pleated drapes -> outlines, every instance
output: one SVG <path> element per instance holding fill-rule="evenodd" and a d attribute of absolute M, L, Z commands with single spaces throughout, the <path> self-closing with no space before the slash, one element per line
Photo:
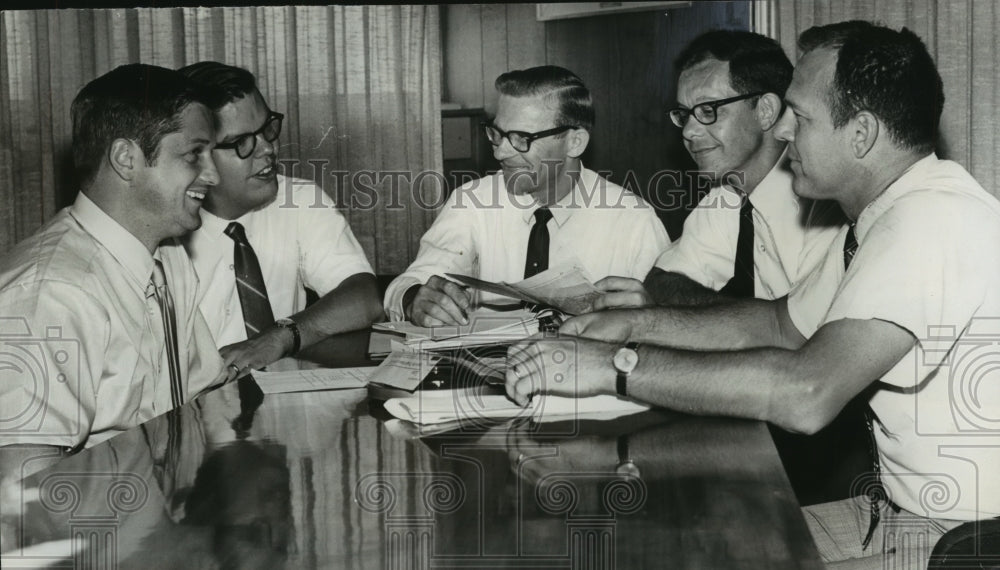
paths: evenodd
<path fill-rule="evenodd" d="M 439 7 L 435 6 L 368 6 L 134 9 L 9 11 L 0 14 L 0 231 L 0 254 L 34 231 L 60 207 L 70 203 L 77 189 L 71 173 L 69 103 L 85 83 L 123 63 L 140 62 L 175 68 L 207 58 L 244 67 L 254 72 L 269 106 L 287 115 L 279 153 L 286 174 L 316 180 L 340 205 L 378 273 L 400 273 L 416 253 L 420 237 L 436 215 L 441 183 Z"/>

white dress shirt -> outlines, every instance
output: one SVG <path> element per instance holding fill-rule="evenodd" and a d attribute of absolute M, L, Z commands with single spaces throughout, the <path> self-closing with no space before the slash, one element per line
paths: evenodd
<path fill-rule="evenodd" d="M 967 520 L 1000 516 L 1000 488 L 995 481 L 1000 469 L 1000 255 L 1000 205 L 957 163 L 940 160 L 932 154 L 916 163 L 860 213 L 855 229 L 859 246 L 848 271 L 844 269 L 843 245 L 846 228 L 818 269 L 799 284 L 788 297 L 789 314 L 799 331 L 809 338 L 824 324 L 843 319 L 877 319 L 895 324 L 915 336 L 915 347 L 881 378 L 870 404 L 878 419 L 875 434 L 883 480 L 892 500 L 908 511 L 932 518 Z"/>
<path fill-rule="evenodd" d="M 468 275 L 491 281 L 517 282 L 523 279 L 527 246 L 537 206 L 530 196 L 511 195 L 505 187 L 502 172 L 466 184 L 454 191 L 431 227 L 422 237 L 417 258 L 388 288 L 385 300 L 386 311 L 392 320 L 403 320 L 402 296 L 409 287 L 425 283 L 431 276 L 452 273 Z M 547 226 L 550 237 L 549 268 L 577 263 L 592 281 L 611 275 L 643 279 L 658 256 L 670 242 L 664 227 L 652 208 L 639 197 L 610 182 L 588 169 L 583 169 L 575 189 L 550 208 L 553 215 Z M 475 301 L 509 303 L 511 299 L 480 293 Z"/>
<path fill-rule="evenodd" d="M 842 225 L 838 207 L 833 203 L 821 203 L 799 198 L 792 190 L 792 175 L 787 166 L 787 161 L 783 156 L 749 195 L 754 223 L 754 267 L 755 297 L 763 299 L 777 299 L 787 294 L 798 280 L 808 274 L 826 253 Z M 656 262 L 656 266 L 665 271 L 680 273 L 706 287 L 717 291 L 723 288 L 733 276 L 740 219 L 741 196 L 734 189 L 721 185 L 712 188 L 686 219 L 682 236 L 669 247 Z"/>
<path fill-rule="evenodd" d="M 314 182 L 278 176 L 278 195 L 272 202 L 235 220 L 224 220 L 202 209 L 202 226 L 184 241 L 200 279 L 200 306 L 219 347 L 248 339 L 236 285 L 234 267 L 234 241 L 223 232 L 232 221 L 242 224 L 258 259 L 274 317 L 279 320 L 305 309 L 305 286 L 322 296 L 339 286 L 346 278 L 359 273 L 372 273 L 372 268 L 344 216 L 335 207 L 331 199 Z"/>
<path fill-rule="evenodd" d="M 88 447 L 172 409 L 169 373 L 161 313 L 155 298 L 146 297 L 155 261 L 143 244 L 81 192 L 73 205 L 59 212 L 52 220 L 32 236 L 20 243 L 0 262 L 0 324 L 6 347 L 4 357 L 23 366 L 0 366 L 0 444 L 34 443 L 73 447 L 84 441 Z M 154 256 L 162 262 L 175 307 L 184 399 L 188 402 L 206 388 L 225 380 L 221 358 L 196 304 L 197 279 L 183 247 L 172 239 L 159 246 Z"/>

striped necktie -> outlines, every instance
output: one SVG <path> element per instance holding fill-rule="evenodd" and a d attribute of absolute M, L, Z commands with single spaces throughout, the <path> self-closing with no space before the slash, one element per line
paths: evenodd
<path fill-rule="evenodd" d="M 881 517 L 881 503 L 888 498 L 881 480 L 881 471 L 877 445 L 875 438 L 875 425 L 876 417 L 870 405 L 866 405 L 864 411 L 869 437 L 869 450 L 872 463 L 873 483 L 865 490 L 870 502 L 870 518 L 868 530 L 862 544 L 863 551 L 869 545 Z M 845 272 L 848 270 L 857 252 L 859 246 L 856 237 L 854 224 L 850 224 L 846 234 L 843 249 L 843 256 Z"/>
<path fill-rule="evenodd" d="M 179 355 L 176 318 L 173 300 L 167 282 L 161 260 L 154 259 L 154 265 L 148 292 L 155 298 L 159 306 L 163 324 L 171 389 L 171 400 L 175 409 L 184 403 L 183 395 L 182 372 Z"/>
<path fill-rule="evenodd" d="M 274 324 L 274 318 L 258 259 L 246 236 L 243 226 L 236 222 L 231 222 L 224 232 L 234 241 L 234 260 L 236 283 L 248 338 L 252 337 Z"/>
<path fill-rule="evenodd" d="M 754 262 L 754 227 L 752 214 L 753 207 L 747 195 L 742 194 L 742 203 L 740 211 L 740 219 L 734 264 L 734 274 L 728 283 L 719 292 L 735 298 L 753 298 L 755 293 Z"/>

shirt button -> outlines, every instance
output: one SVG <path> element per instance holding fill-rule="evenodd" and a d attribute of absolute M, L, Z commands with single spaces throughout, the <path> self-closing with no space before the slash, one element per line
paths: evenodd
<path fill-rule="evenodd" d="M 230 264 L 229 267 L 230 270 L 234 270 L 234 264 Z"/>
<path fill-rule="evenodd" d="M 760 251 L 763 252 L 766 250 L 765 246 L 762 244 L 761 244 L 758 246 Z"/>

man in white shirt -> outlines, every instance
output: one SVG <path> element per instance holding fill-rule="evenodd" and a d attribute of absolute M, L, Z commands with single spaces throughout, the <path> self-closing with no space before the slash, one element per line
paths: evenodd
<path fill-rule="evenodd" d="M 475 301 L 492 302 L 499 300 L 486 294 L 480 298 L 444 277 L 445 272 L 468 275 L 491 281 L 517 282 L 550 267 L 578 265 L 592 281 L 609 275 L 644 276 L 669 240 L 661 222 L 645 201 L 585 168 L 580 159 L 589 142 L 594 115 L 590 92 L 577 76 L 562 67 L 544 66 L 504 73 L 495 82 L 499 95 L 497 116 L 485 129 L 502 169 L 494 175 L 470 182 L 453 192 L 430 229 L 423 235 L 417 258 L 389 287 L 383 304 L 391 320 L 409 320 L 424 326 L 467 323 L 467 314 Z"/>
<path fill-rule="evenodd" d="M 685 220 L 682 236 L 662 254 L 643 282 L 609 276 L 597 286 L 608 292 L 595 304 L 595 309 L 661 305 L 698 305 L 736 298 L 776 299 L 786 295 L 796 281 L 810 271 L 829 248 L 843 222 L 835 203 L 815 203 L 792 193 L 792 177 L 785 154 L 786 144 L 772 136 L 783 109 L 782 99 L 791 79 L 792 66 L 778 42 L 756 33 L 733 30 L 714 30 L 696 37 L 677 58 L 679 106 L 668 112 L 673 123 L 681 129 L 685 146 L 699 167 L 698 176 L 710 176 L 714 186 Z"/>
<path fill-rule="evenodd" d="M 851 398 L 867 392 L 873 443 L 877 449 L 879 486 L 865 496 L 804 508 L 806 517 L 822 558 L 854 568 L 925 567 L 931 548 L 943 533 L 965 521 L 1000 516 L 1000 497 L 993 474 L 1000 472 L 1000 446 L 995 442 L 1000 398 L 996 318 L 1000 313 L 1000 204 L 959 165 L 933 155 L 944 98 L 941 79 L 926 48 L 915 34 L 856 21 L 811 28 L 798 39 L 803 55 L 794 73 L 778 135 L 789 142 L 796 194 L 819 199 L 835 199 L 853 221 L 816 270 L 786 298 L 689 309 L 665 308 L 586 315 L 565 323 L 564 332 L 603 340 L 578 339 L 572 370 L 560 369 L 548 353 L 554 344 L 535 341 L 511 348 L 507 392 L 521 403 L 537 391 L 583 394 L 616 393 L 688 412 L 764 419 L 795 431 L 812 432 L 824 426 Z M 696 350 L 657 347 L 618 348 L 625 339 Z M 577 382 L 551 382 L 557 373 Z"/>
<path fill-rule="evenodd" d="M 0 446 L 0 466 L 0 470 L 14 476 L 35 470 L 64 452 L 95 444 L 195 398 L 202 390 L 226 380 L 227 374 L 196 303 L 197 278 L 183 247 L 174 239 L 199 227 L 201 204 L 219 178 L 211 156 L 215 138 L 211 113 L 199 88 L 176 71 L 137 63 L 120 67 L 88 83 L 73 100 L 73 156 L 82 189 L 75 202 L 0 260 L 0 305 L 7 363 L 19 363 L 0 367 Z"/>
<path fill-rule="evenodd" d="M 241 370 L 262 368 L 332 334 L 364 328 L 383 318 L 373 271 L 346 220 L 322 189 L 311 182 L 278 175 L 276 145 L 284 116 L 269 109 L 249 70 L 206 60 L 179 70 L 216 95 L 213 104 L 218 129 L 214 156 L 221 182 L 206 200 L 202 215 L 203 226 L 184 241 L 201 281 L 201 307 L 227 365 Z M 321 299 L 306 308 L 306 286 L 316 292 Z"/>

